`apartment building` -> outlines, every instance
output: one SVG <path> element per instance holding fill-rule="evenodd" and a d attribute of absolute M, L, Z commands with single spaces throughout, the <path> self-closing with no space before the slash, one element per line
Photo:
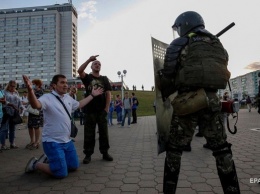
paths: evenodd
<path fill-rule="evenodd" d="M 236 99 L 242 100 L 245 96 L 249 95 L 251 98 L 255 97 L 258 92 L 258 88 L 260 77 L 258 77 L 258 75 L 260 72 L 260 70 L 256 70 L 256 71 L 251 72 L 244 75 L 239 76 L 231 79 L 229 81 L 231 88 L 231 94 L 232 98 L 238 98 Z M 229 87 L 228 84 L 225 90 L 219 90 L 219 95 L 222 96 L 224 92 L 225 91 L 229 91 Z"/>
<path fill-rule="evenodd" d="M 23 83 L 22 78 L 22 74 L 28 75 L 30 79 L 40 78 L 45 84 L 49 84 L 54 74 L 64 74 L 69 79 L 76 78 L 78 65 L 77 34 L 77 12 L 73 5 L 69 3 L 65 4 L 58 4 L 47 6 L 4 9 L 0 10 L 0 84 L 2 85 L 6 83 L 10 80 L 16 80 L 19 85 Z"/>

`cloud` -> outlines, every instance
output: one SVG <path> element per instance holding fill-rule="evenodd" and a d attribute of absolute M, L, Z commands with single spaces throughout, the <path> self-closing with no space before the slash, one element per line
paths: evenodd
<path fill-rule="evenodd" d="M 90 1 L 82 2 L 79 10 L 78 12 L 79 14 L 79 19 L 88 19 L 91 23 L 95 23 L 97 20 L 96 16 L 94 15 L 97 11 L 96 6 L 97 2 L 94 0 L 88 0 Z"/>
<path fill-rule="evenodd" d="M 245 69 L 252 70 L 260 70 L 260 62 L 254 62 L 250 64 L 245 67 Z"/>

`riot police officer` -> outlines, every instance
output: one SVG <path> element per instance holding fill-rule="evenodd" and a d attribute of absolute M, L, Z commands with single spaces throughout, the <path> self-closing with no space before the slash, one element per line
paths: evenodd
<path fill-rule="evenodd" d="M 206 30 L 203 18 L 197 13 L 193 11 L 187 11 L 178 16 L 172 28 L 178 33 L 180 37 L 172 41 L 166 51 L 164 62 L 164 68 L 158 72 L 161 78 L 160 86 L 162 91 L 162 96 L 166 97 L 177 91 L 179 95 L 172 101 L 173 111 L 170 132 L 167 144 L 165 162 L 163 187 L 164 193 L 175 193 L 179 175 L 183 148 L 187 143 L 191 141 L 196 127 L 199 121 L 202 122 L 203 128 L 202 133 L 206 140 L 212 149 L 215 159 L 218 173 L 223 190 L 225 194 L 239 194 L 240 192 L 238 180 L 234 162 L 232 158 L 231 144 L 227 142 L 227 137 L 223 123 L 223 117 L 221 113 L 221 104 L 216 91 L 225 87 L 230 77 L 230 73 L 227 69 L 228 59 L 228 54 L 221 43 L 218 38 Z"/>

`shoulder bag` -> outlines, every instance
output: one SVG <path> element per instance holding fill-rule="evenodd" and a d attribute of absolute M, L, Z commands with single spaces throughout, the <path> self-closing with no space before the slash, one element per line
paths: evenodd
<path fill-rule="evenodd" d="M 23 119 L 22 119 L 18 110 L 14 110 L 14 114 L 11 118 L 11 122 L 16 125 L 16 124 L 20 124 L 23 123 Z"/>
<path fill-rule="evenodd" d="M 50 94 L 52 94 L 56 97 L 63 106 L 71 121 L 71 132 L 70 137 L 75 138 L 77 136 L 78 130 L 76 126 L 74 121 L 73 121 L 71 116 L 68 111 L 65 105 L 58 96 L 57 96 L 52 93 Z"/>

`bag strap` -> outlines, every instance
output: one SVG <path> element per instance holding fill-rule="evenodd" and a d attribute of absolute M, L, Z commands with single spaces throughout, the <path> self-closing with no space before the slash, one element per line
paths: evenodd
<path fill-rule="evenodd" d="M 59 97 L 52 93 L 50 94 L 52 94 L 58 99 L 63 106 L 66 112 L 70 118 L 71 121 L 72 119 L 72 118 L 67 109 L 65 105 L 61 100 Z"/>

